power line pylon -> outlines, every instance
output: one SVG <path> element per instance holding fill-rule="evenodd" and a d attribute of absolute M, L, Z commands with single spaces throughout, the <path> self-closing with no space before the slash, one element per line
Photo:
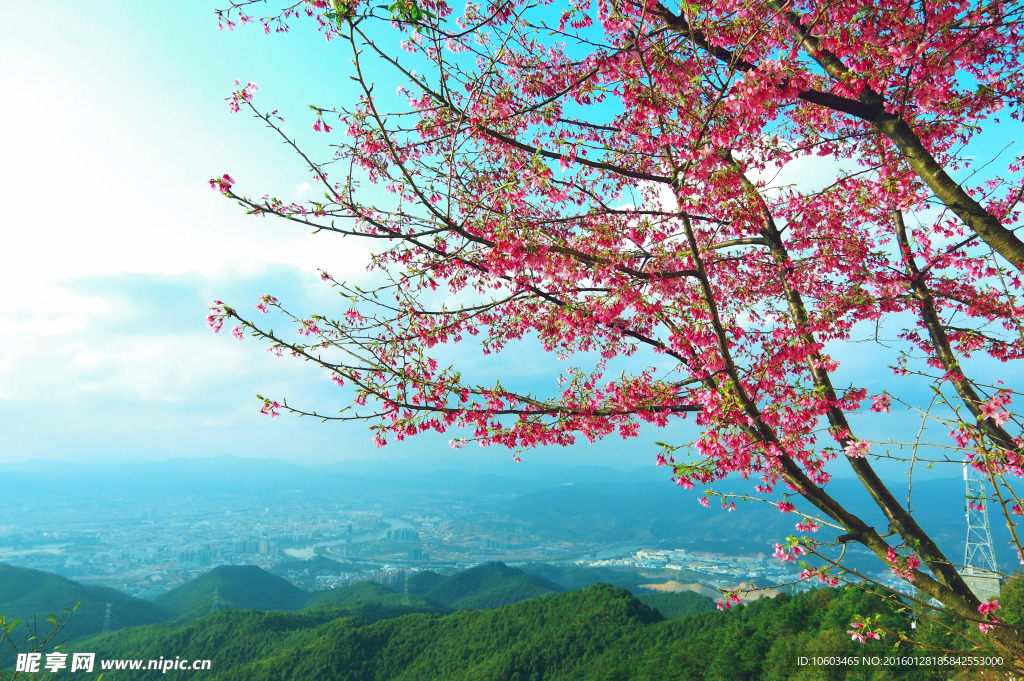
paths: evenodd
<path fill-rule="evenodd" d="M 1001 586 L 1001 580 L 996 562 L 987 509 L 986 477 L 965 462 L 964 469 L 967 503 L 966 513 L 967 519 L 967 537 L 965 547 L 964 565 L 961 574 L 967 584 L 979 599 L 984 601 L 997 597 Z"/>
<path fill-rule="evenodd" d="M 103 634 L 107 634 L 111 632 L 111 603 L 106 603 L 106 610 L 102 627 L 101 632 Z"/>
<path fill-rule="evenodd" d="M 214 593 L 210 613 L 218 612 L 221 608 L 221 604 L 219 598 L 219 587 L 216 587 Z"/>

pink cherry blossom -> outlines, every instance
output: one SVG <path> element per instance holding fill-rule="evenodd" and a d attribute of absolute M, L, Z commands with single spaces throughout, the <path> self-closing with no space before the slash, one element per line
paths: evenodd
<path fill-rule="evenodd" d="M 209 185 L 211 189 L 218 191 L 222 194 L 227 195 L 234 183 L 234 179 L 227 174 L 223 174 L 220 178 L 214 178 L 209 180 Z"/>
<path fill-rule="evenodd" d="M 254 81 L 250 81 L 243 87 L 233 92 L 226 100 L 232 113 L 239 113 L 241 104 L 249 104 L 253 101 L 254 93 L 259 89 Z M 236 79 L 233 84 L 237 87 L 240 85 L 240 81 Z M 229 22 L 229 27 L 234 25 Z"/>
<path fill-rule="evenodd" d="M 731 609 L 734 604 L 741 604 L 742 600 L 738 594 L 734 592 L 724 595 L 717 605 L 718 610 Z"/>
<path fill-rule="evenodd" d="M 912 571 L 921 566 L 921 562 L 916 553 L 912 552 L 905 556 L 902 555 L 894 549 L 890 547 L 887 551 L 887 561 L 890 563 L 892 572 L 903 579 L 910 582 L 914 582 L 914 576 Z"/>
<path fill-rule="evenodd" d="M 995 628 L 994 625 L 1000 623 L 1000 620 L 993 618 L 987 623 L 980 623 L 977 625 L 979 630 L 983 633 L 987 633 L 991 630 Z"/>
<path fill-rule="evenodd" d="M 308 142 L 255 105 L 256 83 L 236 84 L 227 105 L 259 117 L 259 127 L 297 153 L 295 168 L 320 185 L 317 198 L 295 203 L 266 194 L 242 195 L 228 174 L 208 184 L 251 215 L 285 220 L 319 235 L 367 244 L 366 278 L 321 276 L 342 305 L 317 313 L 293 310 L 264 296 L 256 307 L 299 333 L 263 330 L 231 305 L 212 306 L 207 323 L 216 331 L 229 319 L 282 354 L 314 363 L 351 389 L 350 409 L 294 408 L 330 421 L 369 419 L 377 447 L 428 432 L 461 431 L 451 445 L 501 446 L 513 452 L 618 438 L 642 442 L 657 429 L 664 434 L 655 459 L 684 490 L 699 486 L 731 510 L 735 503 L 713 487 L 725 480 L 747 481 L 763 502 L 782 489 L 781 511 L 814 507 L 824 523 L 874 551 L 893 543 L 878 565 L 909 581 L 918 567 L 938 576 L 949 613 L 971 596 L 952 577 L 948 543 L 914 522 L 905 497 L 878 473 L 861 415 L 871 385 L 870 410 L 889 414 L 893 399 L 932 420 L 913 452 L 921 461 L 968 461 L 989 476 L 1024 477 L 1024 450 L 1009 388 L 991 385 L 978 368 L 1006 364 L 1005 379 L 1024 358 L 1024 241 L 1021 233 L 1024 156 L 975 157 L 976 139 L 1000 134 L 997 118 L 1024 116 L 1019 8 L 1011 3 L 771 3 L 761 0 L 631 3 L 452 4 L 439 0 L 382 11 L 357 2 L 340 9 L 326 0 L 283 5 L 255 24 L 270 34 L 305 20 L 346 54 L 337 62 L 353 80 L 345 98 L 312 104 L 314 131 L 343 133 Z M 540 360 L 483 377 L 472 355 L 497 355 L 515 347 L 548 354 L 558 364 L 548 380 L 531 380 L 546 364 Z M 776 547 L 775 558 L 790 563 L 818 546 L 806 537 Z M 834 495 L 827 485 L 836 472 L 864 485 L 863 495 Z M 217 13 L 220 26 L 253 24 L 244 2 Z M 872 626 L 851 628 L 862 641 L 879 637 Z M 876 457 L 912 456 L 904 445 Z M 813 532 L 818 522 L 797 523 L 799 532 Z M 264 414 L 289 408 L 264 401 Z M 330 87 L 309 97 L 331 98 Z"/>
<path fill-rule="evenodd" d="M 847 631 L 846 633 L 851 634 L 851 639 L 857 642 L 865 643 L 867 639 L 881 640 L 880 634 L 868 628 L 866 624 L 855 622 L 850 624 L 853 629 Z"/>
<path fill-rule="evenodd" d="M 1009 419 L 1009 414 L 1006 410 L 1002 409 L 1003 404 L 1003 400 L 997 396 L 982 404 L 982 418 L 994 421 L 997 426 L 1003 426 Z"/>
<path fill-rule="evenodd" d="M 788 552 L 787 552 L 783 546 L 779 544 L 775 544 L 773 556 L 782 562 L 792 562 L 795 560 L 793 556 Z"/>
<path fill-rule="evenodd" d="M 852 458 L 864 458 L 869 454 L 871 445 L 867 442 L 863 441 L 850 441 L 844 448 L 846 455 Z"/>
<path fill-rule="evenodd" d="M 891 401 L 891 396 L 884 394 L 870 396 L 872 401 L 871 411 L 878 412 L 890 413 Z"/>
<path fill-rule="evenodd" d="M 279 299 L 269 294 L 263 294 L 258 302 L 255 306 L 257 310 L 264 314 L 269 312 L 268 306 L 277 304 Z"/>

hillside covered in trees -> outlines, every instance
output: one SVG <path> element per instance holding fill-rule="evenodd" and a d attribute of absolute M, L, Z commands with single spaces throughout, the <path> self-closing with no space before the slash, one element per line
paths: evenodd
<path fill-rule="evenodd" d="M 65 635 L 79 637 L 101 631 L 106 613 L 106 604 L 111 603 L 111 625 L 113 629 L 137 626 L 167 621 L 168 613 L 156 603 L 131 597 L 111 588 L 83 585 L 60 576 L 32 569 L 15 567 L 0 563 L 0 615 L 6 616 L 8 620 L 19 619 L 28 622 L 35 618 L 42 625 L 50 614 L 61 615 L 64 609 L 79 606 L 64 630 Z"/>
<path fill-rule="evenodd" d="M 65 633 L 76 638 L 99 633 L 103 626 L 107 603 L 111 604 L 111 630 L 150 624 L 178 626 L 220 610 L 295 611 L 314 606 L 332 606 L 374 620 L 416 612 L 444 614 L 459 610 L 500 607 L 540 596 L 565 591 L 565 587 L 543 576 L 530 574 L 500 563 L 489 563 L 449 576 L 427 571 L 415 574 L 409 581 L 409 596 L 402 593 L 404 583 L 391 588 L 370 582 L 362 582 L 344 587 L 310 593 L 297 588 L 283 578 L 255 566 L 220 566 L 150 601 L 130 597 L 112 589 L 82 585 L 62 577 L 41 571 L 0 565 L 0 611 L 9 621 L 15 619 L 44 621 L 49 614 L 80 604 Z M 332 569 L 337 563 L 324 560 L 307 562 L 313 569 Z M 591 582 L 598 581 L 603 575 L 595 573 Z M 577 588 L 578 576 L 568 588 Z"/>
<path fill-rule="evenodd" d="M 912 630 L 910 621 L 879 596 L 856 589 L 823 589 L 796 596 L 782 595 L 723 612 L 715 610 L 669 620 L 625 590 L 599 584 L 583 590 L 540 597 L 506 607 L 441 615 L 419 613 L 370 623 L 337 606 L 319 606 L 296 613 L 240 611 L 218 612 L 178 628 L 150 627 L 127 629 L 83 642 L 82 647 L 102 658 L 153 659 L 170 651 L 187 659 L 211 659 L 211 670 L 191 673 L 190 678 L 208 680 L 397 681 L 401 680 L 506 679 L 510 681 L 588 679 L 657 681 L 720 679 L 831 679 L 819 669 L 797 667 L 797 655 L 889 655 L 906 650 L 906 643 L 897 648 L 895 635 L 860 646 L 846 633 L 850 622 L 865 612 L 879 613 L 882 626 L 909 636 L 941 637 L 929 625 Z M 852 679 L 945 679 L 931 668 L 860 668 Z M 112 678 L 128 681 L 152 672 L 114 671 Z"/>
<path fill-rule="evenodd" d="M 604 583 L 569 591 L 551 579 L 493 562 L 449 577 L 426 571 L 410 579 L 408 595 L 370 582 L 309 594 L 254 566 L 218 568 L 162 597 L 159 604 L 141 602 L 140 621 L 107 634 L 93 634 L 94 613 L 72 630 L 71 651 L 95 652 L 98 659 L 155 659 L 169 654 L 186 659 L 209 659 L 211 669 L 189 673 L 198 680 L 301 679 L 305 681 L 387 681 L 465 678 L 518 681 L 548 679 L 658 680 L 735 679 L 941 679 L 943 671 L 927 668 L 859 668 L 848 678 L 845 671 L 798 667 L 797 656 L 889 655 L 911 651 L 900 635 L 936 648 L 969 650 L 985 641 L 978 631 L 941 620 L 919 622 L 916 629 L 899 604 L 858 588 L 822 589 L 795 596 L 784 594 L 719 612 L 709 598 L 693 593 L 637 593 Z M 93 604 L 99 591 L 31 570 L 5 571 L 2 609 L 35 608 L 28 599 L 11 600 L 12 590 L 28 586 L 37 597 L 87 596 Z M 869 614 L 879 616 L 878 624 L 891 632 L 883 639 L 862 645 L 851 640 L 849 625 Z M 1017 581 L 1002 592 L 1003 620 L 1014 625 L 1023 621 L 1024 597 Z M 153 672 L 124 669 L 109 672 L 113 679 L 128 681 Z M 583 577 L 570 568 L 543 570 L 568 582 Z M 214 592 L 220 609 L 210 612 Z"/>

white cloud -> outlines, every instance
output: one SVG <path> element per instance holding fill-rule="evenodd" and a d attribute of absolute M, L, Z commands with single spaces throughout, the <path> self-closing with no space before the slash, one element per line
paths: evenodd
<path fill-rule="evenodd" d="M 51 323 L 31 322 L 32 329 L 0 341 L 0 355 L 6 359 L 0 366 L 0 399 L 16 400 L 20 403 L 58 405 L 97 399 L 107 399 L 178 404 L 206 400 L 226 382 L 252 375 L 254 366 L 262 364 L 267 371 L 271 370 L 271 358 L 264 360 L 262 347 L 211 334 L 128 335 L 95 339 L 76 332 L 84 328 L 84 319 L 64 319 Z"/>
<path fill-rule="evenodd" d="M 0 80 L 0 127 L 19 132 L 5 138 L 5 161 L 0 168 L 0 193 L 4 200 L 7 228 L 0 258 L 0 284 L 14 285 L 36 297 L 36 304 L 45 304 L 45 297 L 67 295 L 46 287 L 65 278 L 120 272 L 160 273 L 171 274 L 194 272 L 210 276 L 259 271 L 271 264 L 293 264 L 310 271 L 319 267 L 359 277 L 367 254 L 362 244 L 322 235 L 316 237 L 274 222 L 245 216 L 240 208 L 231 206 L 228 225 L 223 222 L 225 200 L 198 187 L 183 196 L 160 186 L 143 159 L 116 176 L 86 150 L 63 117 L 64 107 L 41 92 Z"/>
<path fill-rule="evenodd" d="M 87 149 L 62 112 L 73 109 L 37 90 L 0 80 L 0 127 L 11 132 L 5 139 L 4 163 L 0 165 L 0 199 L 5 207 L 3 246 L 0 250 L 0 286 L 7 294 L 0 298 L 0 399 L 30 399 L 46 395 L 119 394 L 135 399 L 180 401 L 212 372 L 243 371 L 241 353 L 221 339 L 174 335 L 141 337 L 134 332 L 103 332 L 120 318 L 112 300 L 75 291 L 73 279 L 130 273 L 162 275 L 188 274 L 225 280 L 262 273 L 272 266 L 293 265 L 311 273 L 321 267 L 339 278 L 364 279 L 368 250 L 365 243 L 328 234 L 316 236 L 250 216 L 204 187 L 183 193 L 167 187 L 144 158 L 117 176 Z"/>

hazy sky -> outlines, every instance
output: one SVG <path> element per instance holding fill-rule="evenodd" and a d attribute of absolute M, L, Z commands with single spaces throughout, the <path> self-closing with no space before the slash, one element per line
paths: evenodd
<path fill-rule="evenodd" d="M 0 297 L 0 463 L 37 458 L 82 461 L 206 456 L 220 454 L 282 458 L 306 463 L 377 457 L 423 459 L 437 456 L 497 459 L 511 456 L 506 450 L 473 448 L 457 453 L 447 447 L 448 436 L 422 436 L 413 442 L 375 450 L 365 426 L 325 424 L 285 417 L 272 421 L 259 415 L 255 392 L 328 407 L 339 398 L 321 372 L 271 356 L 255 342 L 210 334 L 203 321 L 208 303 L 216 297 L 246 308 L 269 291 L 300 311 L 328 311 L 336 296 L 315 275 L 318 266 L 337 276 L 361 277 L 365 253 L 361 244 L 310 234 L 281 222 L 252 218 L 208 188 L 207 179 L 230 171 L 242 191 L 301 200 L 310 192 L 302 165 L 251 118 L 230 114 L 225 102 L 235 79 L 258 81 L 260 106 L 281 109 L 289 132 L 313 141 L 309 103 L 328 104 L 351 97 L 344 46 L 325 43 L 308 22 L 296 21 L 291 34 L 267 37 L 257 28 L 218 32 L 210 0 L 186 0 L 173 3 L 57 2 L 45 6 L 8 2 L 0 31 L 0 122 L 5 132 L 0 177 L 3 204 Z M 684 426 L 623 443 L 619 440 L 527 455 L 632 468 L 654 462 L 653 439 L 691 439 L 696 432 Z M 562 364 L 519 346 L 502 358 L 469 362 L 498 372 L 507 367 L 555 385 L 550 371 Z M 880 359 L 868 345 L 840 355 L 852 377 Z M 885 438 L 895 419 L 872 415 L 859 420 L 868 435 Z M 905 418 L 897 430 L 912 428 Z"/>

